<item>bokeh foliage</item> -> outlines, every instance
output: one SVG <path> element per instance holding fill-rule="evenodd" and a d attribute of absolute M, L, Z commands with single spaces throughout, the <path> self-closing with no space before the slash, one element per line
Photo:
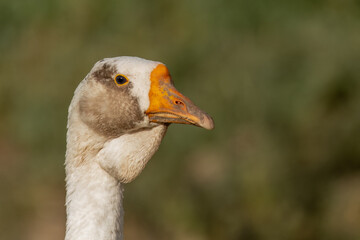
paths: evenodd
<path fill-rule="evenodd" d="M 355 0 L 230 0 L 168 1 L 162 0 L 106 1 L 59 1 L 37 0 L 8 1 L 2 0 L 0 4 L 0 211 L 0 239 L 63 239 L 65 220 L 64 195 L 64 158 L 67 109 L 75 88 L 96 61 L 105 57 L 127 55 L 138 56 L 167 63 L 177 88 L 214 117 L 216 129 L 209 131 L 187 126 L 171 126 L 160 149 L 137 180 L 125 187 L 125 239 L 232 239 L 263 240 L 294 239 L 332 240 L 360 239 L 360 8 L 360 2 Z"/>

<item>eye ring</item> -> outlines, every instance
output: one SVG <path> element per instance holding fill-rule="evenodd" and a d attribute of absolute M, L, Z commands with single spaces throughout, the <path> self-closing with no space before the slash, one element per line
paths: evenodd
<path fill-rule="evenodd" d="M 119 74 L 114 77 L 114 81 L 117 86 L 121 86 L 126 85 L 129 81 L 127 77 L 121 74 Z"/>

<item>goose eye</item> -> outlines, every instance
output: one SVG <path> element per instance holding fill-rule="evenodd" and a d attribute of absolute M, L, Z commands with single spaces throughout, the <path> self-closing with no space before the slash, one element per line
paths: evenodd
<path fill-rule="evenodd" d="M 115 82 L 118 86 L 127 84 L 129 81 L 126 77 L 120 74 L 118 75 L 116 75 L 114 79 Z"/>

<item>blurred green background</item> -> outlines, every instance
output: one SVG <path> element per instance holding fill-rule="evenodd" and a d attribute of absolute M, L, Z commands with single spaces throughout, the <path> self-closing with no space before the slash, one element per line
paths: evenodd
<path fill-rule="evenodd" d="M 170 70 L 177 88 L 214 117 L 216 128 L 212 131 L 181 125 L 171 126 L 158 152 L 137 179 L 125 187 L 125 239 L 168 239 L 183 240 L 228 239 L 263 240 L 296 239 L 331 240 L 360 239 L 360 2 L 353 0 L 231 0 L 167 1 L 163 0 L 105 1 L 59 1 L 37 0 L 7 1 L 1 0 L 0 6 L 0 239 L 32 240 L 63 239 L 65 226 L 64 189 L 64 162 L 67 109 L 75 88 L 98 60 L 106 57 L 130 55 L 164 62 Z"/>

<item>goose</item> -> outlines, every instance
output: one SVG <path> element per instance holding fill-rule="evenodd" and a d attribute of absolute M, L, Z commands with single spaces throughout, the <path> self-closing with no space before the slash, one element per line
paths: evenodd
<path fill-rule="evenodd" d="M 106 58 L 97 62 L 75 90 L 74 95 L 69 107 L 68 116 L 65 168 L 66 176 L 66 211 L 67 215 L 65 240 L 116 240 L 123 239 L 123 221 L 124 211 L 122 206 L 124 185 L 135 179 L 142 171 L 149 160 L 157 150 L 170 124 L 174 123 L 195 125 L 207 129 L 212 129 L 214 125 L 212 118 L 193 104 L 190 100 L 175 89 L 169 71 L 163 63 L 135 57 L 123 57 Z"/>

